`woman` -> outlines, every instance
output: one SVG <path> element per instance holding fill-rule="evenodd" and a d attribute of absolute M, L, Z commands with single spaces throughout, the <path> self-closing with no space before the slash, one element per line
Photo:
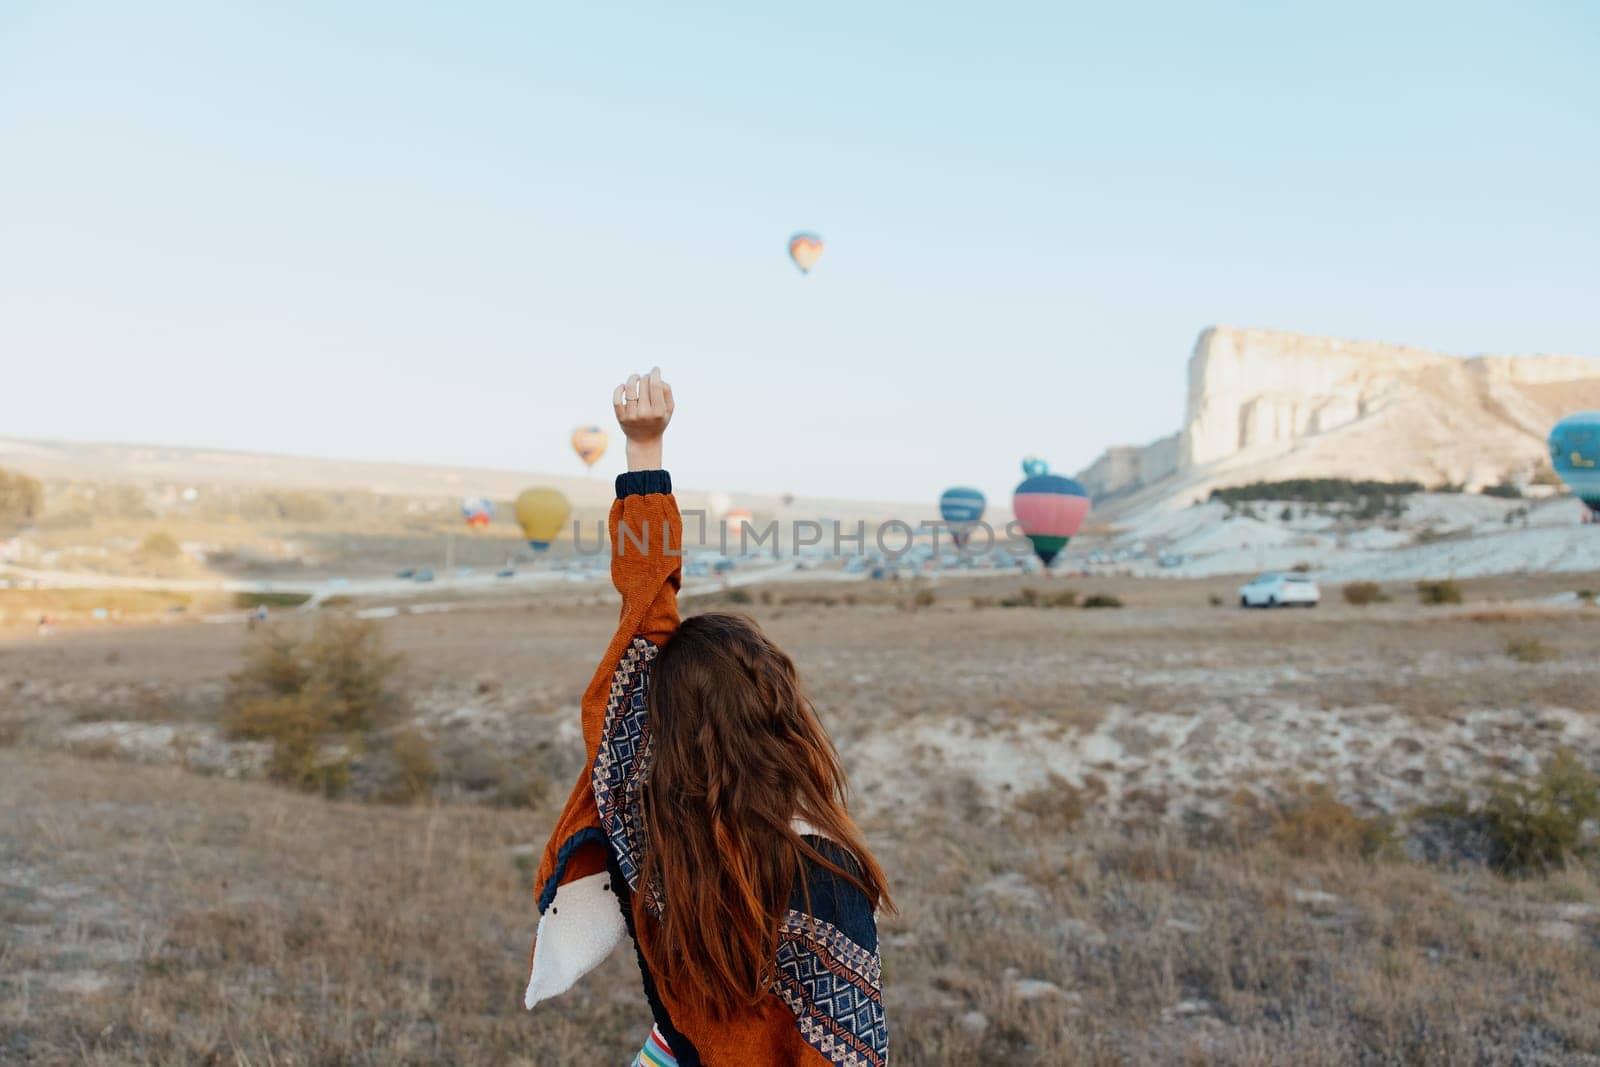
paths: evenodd
<path fill-rule="evenodd" d="M 682 525 L 662 458 L 662 438 L 673 413 L 672 392 L 656 368 L 647 377 L 632 376 L 612 395 L 616 415 L 627 441 L 628 473 L 619 476 L 610 518 L 613 581 L 622 596 L 621 622 L 581 703 L 587 762 L 549 841 L 537 879 L 540 916 L 525 999 L 527 1008 L 567 990 L 628 935 L 633 940 L 655 1025 L 635 1064 L 728 1067 L 824 1064 L 879 1067 L 887 1062 L 887 1030 L 882 1004 L 874 909 L 888 904 L 884 876 L 844 806 L 845 780 L 834 749 L 801 690 L 793 663 L 747 617 L 711 614 L 678 620 Z"/>

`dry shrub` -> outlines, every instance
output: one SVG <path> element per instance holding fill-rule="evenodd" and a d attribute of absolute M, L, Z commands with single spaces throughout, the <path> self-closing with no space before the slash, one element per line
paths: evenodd
<path fill-rule="evenodd" d="M 1393 855 L 1397 847 L 1392 821 L 1383 817 L 1363 817 L 1341 801 L 1324 785 L 1315 784 L 1293 789 L 1273 817 L 1268 835 L 1270 841 L 1287 854 L 1301 858 L 1378 858 Z"/>
<path fill-rule="evenodd" d="M 1419 580 L 1415 585 L 1421 604 L 1432 606 L 1463 603 L 1463 596 L 1460 587 L 1454 580 Z"/>
<path fill-rule="evenodd" d="M 1054 829 L 1065 830 L 1077 824 L 1086 812 L 1088 799 L 1085 792 L 1060 775 L 1052 772 L 1046 785 L 1016 795 L 1011 803 L 1015 810 L 1029 814 Z"/>
<path fill-rule="evenodd" d="M 1343 586 L 1342 593 L 1344 600 L 1351 605 L 1363 606 L 1375 603 L 1387 602 L 1391 599 L 1378 583 L 1369 581 L 1347 583 Z"/>
<path fill-rule="evenodd" d="M 402 658 L 386 651 L 381 631 L 374 622 L 336 614 L 320 618 L 309 643 L 300 647 L 312 681 L 326 686 L 336 704 L 334 724 L 340 729 L 359 730 L 372 728 L 388 700 L 388 685 Z"/>
<path fill-rule="evenodd" d="M 811 606 L 834 607 L 841 601 L 830 595 L 812 593 L 786 595 L 781 602 L 783 606 Z M 855 603 L 854 596 L 844 598 L 843 602 L 847 604 Z"/>
<path fill-rule="evenodd" d="M 181 555 L 181 548 L 178 542 L 169 534 L 164 531 L 156 531 L 145 537 L 139 547 L 138 554 L 142 558 L 152 560 L 172 560 Z"/>
<path fill-rule="evenodd" d="M 1070 608 L 1078 605 L 1078 594 L 1070 589 L 1044 593 L 1030 587 L 1019 590 L 1016 594 L 998 600 L 998 606 L 1005 608 Z M 977 602 L 978 598 L 974 598 L 974 607 L 978 606 Z"/>
<path fill-rule="evenodd" d="M 913 596 L 911 605 L 915 608 L 932 607 L 937 601 L 937 595 L 932 589 L 920 589 Z"/>
<path fill-rule="evenodd" d="M 238 706 L 226 724 L 231 735 L 243 739 L 271 741 L 273 747 L 267 771 L 274 780 L 308 791 L 337 796 L 348 785 L 350 764 L 354 754 L 348 746 L 339 742 L 334 722 L 335 704 L 326 688 L 315 683 L 295 693 L 256 698 Z"/>
<path fill-rule="evenodd" d="M 1114 595 L 1108 594 L 1093 594 L 1083 600 L 1082 607 L 1088 609 L 1113 608 L 1120 608 L 1124 606 L 1123 601 Z"/>
<path fill-rule="evenodd" d="M 247 653 L 246 665 L 231 677 L 230 713 L 224 723 L 231 736 L 273 742 L 268 771 L 275 780 L 327 795 L 338 794 L 349 784 L 350 763 L 363 744 L 364 736 L 392 717 L 398 703 L 389 686 L 402 658 L 386 651 L 376 623 L 332 614 L 321 619 L 308 639 L 277 628 L 267 628 Z"/>
<path fill-rule="evenodd" d="M 401 799 L 415 799 L 425 796 L 430 792 L 438 770 L 432 747 L 427 738 L 415 729 L 407 727 L 396 732 L 390 743 L 390 749 L 398 770 Z"/>
<path fill-rule="evenodd" d="M 1512 636 L 1506 640 L 1505 651 L 1507 656 L 1519 662 L 1533 664 L 1547 662 L 1558 658 L 1559 654 L 1555 649 L 1543 642 L 1540 638 L 1532 636 Z"/>

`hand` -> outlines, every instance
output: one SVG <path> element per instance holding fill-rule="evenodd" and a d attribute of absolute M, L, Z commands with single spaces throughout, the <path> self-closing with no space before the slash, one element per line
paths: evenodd
<path fill-rule="evenodd" d="M 616 388 L 613 395 L 613 407 L 618 422 L 627 440 L 627 454 L 629 470 L 662 469 L 662 439 L 674 411 L 674 404 L 671 386 L 662 380 L 660 368 L 655 366 L 647 376 L 630 375 L 626 382 Z"/>

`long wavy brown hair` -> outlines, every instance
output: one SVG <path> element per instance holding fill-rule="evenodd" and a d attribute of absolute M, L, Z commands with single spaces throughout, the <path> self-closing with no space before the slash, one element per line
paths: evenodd
<path fill-rule="evenodd" d="M 802 688 L 793 661 L 748 617 L 711 612 L 686 619 L 660 652 L 652 670 L 649 707 L 655 757 L 643 804 L 648 838 L 641 877 L 664 890 L 662 921 L 639 944 L 662 988 L 696 1012 L 721 1020 L 754 1009 L 771 989 L 780 926 L 809 861 L 858 887 L 876 907 L 890 907 L 884 875 L 846 809 L 847 783 L 835 749 Z M 849 852 L 856 862 L 848 870 L 823 855 L 791 827 L 797 817 Z"/>

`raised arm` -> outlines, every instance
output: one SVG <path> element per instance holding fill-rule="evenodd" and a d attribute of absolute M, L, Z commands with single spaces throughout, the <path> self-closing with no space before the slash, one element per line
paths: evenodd
<path fill-rule="evenodd" d="M 673 411 L 672 391 L 655 368 L 646 376 L 633 375 L 613 392 L 614 410 L 627 441 L 628 471 L 616 479 L 617 498 L 610 511 L 613 581 L 623 600 L 617 628 L 582 699 L 581 719 L 587 759 L 545 849 L 536 882 L 539 923 L 524 1002 L 528 1007 L 557 994 L 598 963 L 624 936 L 623 922 L 607 871 L 608 855 L 627 872 L 634 869 L 623 800 L 637 782 L 636 750 L 630 742 L 637 737 L 649 667 L 656 650 L 677 629 L 682 527 L 668 474 L 662 467 L 662 439 Z"/>
<path fill-rule="evenodd" d="M 672 387 L 662 380 L 659 366 L 645 376 L 632 375 L 613 392 L 613 404 L 618 423 L 627 439 L 628 472 L 617 478 L 617 499 L 609 515 L 613 581 L 623 599 L 618 636 L 625 643 L 638 636 L 659 645 L 678 627 L 676 597 L 681 581 L 682 523 L 672 493 L 670 476 L 663 467 L 663 437 L 674 411 Z"/>

